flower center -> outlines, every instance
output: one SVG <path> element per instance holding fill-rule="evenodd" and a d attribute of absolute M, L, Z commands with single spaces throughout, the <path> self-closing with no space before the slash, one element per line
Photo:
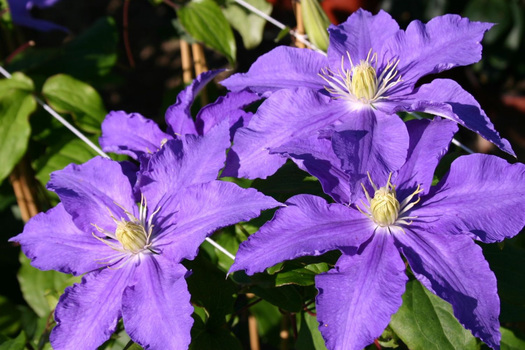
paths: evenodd
<path fill-rule="evenodd" d="M 373 182 L 368 172 L 369 181 L 375 191 L 372 199 L 363 184 L 362 185 L 368 204 L 368 205 L 362 201 L 362 203 L 368 212 L 363 211 L 359 206 L 356 206 L 359 211 L 368 217 L 379 226 L 389 228 L 394 227 L 399 228 L 404 232 L 402 225 L 410 225 L 415 216 L 402 216 L 409 210 L 420 201 L 419 197 L 414 201 L 411 200 L 418 194 L 422 192 L 419 185 L 415 191 L 400 203 L 396 196 L 396 186 L 391 183 L 391 179 L 392 173 L 390 173 L 386 186 L 378 188 Z"/>
<path fill-rule="evenodd" d="M 377 90 L 377 77 L 375 68 L 371 66 L 368 61 L 361 61 L 360 64 L 352 68 L 352 72 L 350 80 L 350 84 L 349 89 L 357 99 L 364 102 L 372 100 L 376 94 Z"/>
<path fill-rule="evenodd" d="M 400 204 L 396 197 L 395 187 L 389 181 L 387 185 L 382 187 L 375 191 L 374 196 L 370 202 L 370 210 L 374 221 L 380 226 L 389 226 L 395 223 L 398 217 L 400 209 Z"/>
<path fill-rule="evenodd" d="M 101 228 L 95 224 L 92 224 L 98 231 L 106 236 L 106 238 L 101 238 L 93 233 L 93 236 L 107 245 L 111 248 L 119 253 L 112 257 L 107 263 L 109 265 L 121 260 L 126 256 L 135 255 L 143 252 L 147 250 L 153 253 L 158 254 L 152 247 L 151 238 L 154 226 L 152 222 L 154 216 L 160 209 L 160 207 L 154 212 L 150 216 L 146 221 L 147 213 L 147 206 L 145 198 L 142 196 L 139 208 L 139 218 L 136 218 L 132 213 L 128 211 L 119 204 L 114 203 L 123 210 L 127 217 L 118 219 L 110 212 L 111 217 L 117 226 L 114 233 Z"/>
<path fill-rule="evenodd" d="M 131 221 L 121 221 L 117 223 L 117 228 L 115 232 L 115 236 L 125 250 L 129 251 L 135 254 L 143 250 L 148 243 L 148 235 L 144 227 L 139 223 Z"/>
<path fill-rule="evenodd" d="M 388 98 L 386 92 L 402 80 L 398 74 L 397 67 L 399 60 L 389 61 L 383 69 L 378 78 L 377 73 L 377 55 L 370 50 L 367 56 L 366 60 L 360 60 L 359 64 L 355 65 L 347 51 L 347 56 L 351 66 L 351 69 L 346 69 L 344 63 L 344 55 L 341 59 L 341 68 L 336 73 L 327 68 L 322 70 L 319 75 L 329 84 L 325 88 L 332 96 L 335 99 L 344 99 L 356 103 L 371 105 L 375 102 Z"/>

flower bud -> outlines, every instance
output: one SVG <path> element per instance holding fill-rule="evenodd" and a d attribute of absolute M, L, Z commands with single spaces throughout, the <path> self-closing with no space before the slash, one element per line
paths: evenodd
<path fill-rule="evenodd" d="M 323 51 L 327 51 L 329 41 L 327 29 L 330 24 L 330 22 L 326 14 L 320 5 L 318 0 L 301 0 L 301 7 L 304 25 L 306 33 L 310 41 L 318 48 Z"/>

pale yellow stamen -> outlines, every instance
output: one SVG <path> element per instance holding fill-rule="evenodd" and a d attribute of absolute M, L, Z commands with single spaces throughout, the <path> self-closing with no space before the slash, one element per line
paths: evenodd
<path fill-rule="evenodd" d="M 110 216 L 117 225 L 115 232 L 110 232 L 94 224 L 92 224 L 98 231 L 106 236 L 106 238 L 102 238 L 92 233 L 94 237 L 107 245 L 112 249 L 119 253 L 105 259 L 104 264 L 110 265 L 131 255 L 135 255 L 146 251 L 157 253 L 152 247 L 151 238 L 154 226 L 152 222 L 154 215 L 158 213 L 160 207 L 154 212 L 150 216 L 146 221 L 147 211 L 147 205 L 145 197 L 142 196 L 139 208 L 139 218 L 136 218 L 133 214 L 117 203 L 114 203 L 123 210 L 128 218 L 123 218 L 117 219 L 109 209 Z M 128 258 L 125 263 L 129 260 Z"/>
<path fill-rule="evenodd" d="M 144 227 L 139 223 L 134 222 L 130 221 L 122 221 L 117 224 L 117 228 L 115 232 L 115 236 L 122 245 L 123 248 L 135 254 L 143 250 L 147 243 L 147 234 Z"/>
<path fill-rule="evenodd" d="M 401 76 L 398 75 L 397 67 L 399 63 L 398 59 L 388 62 L 386 66 L 383 68 L 378 78 L 377 74 L 378 68 L 377 55 L 370 50 L 365 60 L 360 60 L 359 64 L 354 65 L 349 53 L 347 51 L 347 56 L 350 63 L 350 69 L 345 68 L 344 55 L 341 59 L 341 69 L 335 72 L 327 68 L 322 70 L 319 75 L 329 84 L 325 88 L 332 96 L 335 99 L 343 99 L 362 104 L 371 105 L 375 102 L 388 98 L 385 93 L 401 81 Z"/>
<path fill-rule="evenodd" d="M 395 227 L 400 229 L 404 232 L 402 225 L 410 225 L 415 216 L 402 216 L 421 200 L 419 198 L 411 203 L 411 201 L 416 195 L 422 192 L 419 185 L 415 191 L 400 203 L 396 196 L 396 186 L 391 183 L 391 179 L 392 173 L 390 173 L 386 186 L 378 188 L 373 182 L 368 172 L 369 181 L 375 191 L 372 199 L 363 184 L 361 184 L 367 200 L 368 205 L 361 200 L 362 204 L 368 211 L 367 213 L 358 206 L 356 206 L 358 210 L 369 218 L 380 227 Z"/>

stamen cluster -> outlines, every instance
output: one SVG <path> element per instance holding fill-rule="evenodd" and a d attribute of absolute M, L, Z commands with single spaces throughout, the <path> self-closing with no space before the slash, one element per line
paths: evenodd
<path fill-rule="evenodd" d="M 400 204 L 396 196 L 396 186 L 391 183 L 391 179 L 392 173 L 390 173 L 387 183 L 385 186 L 378 188 L 373 182 L 368 172 L 369 181 L 375 191 L 372 199 L 363 184 L 361 184 L 368 202 L 368 205 L 361 201 L 368 212 L 366 212 L 357 206 L 358 210 L 369 218 L 380 227 L 393 227 L 398 228 L 404 231 L 402 225 L 410 225 L 413 219 L 418 218 L 413 216 L 401 216 L 405 213 L 420 201 L 419 197 L 416 201 L 411 202 L 414 196 L 422 192 L 419 185 L 415 191 L 401 202 Z"/>
<path fill-rule="evenodd" d="M 324 88 L 336 99 L 345 99 L 352 102 L 370 105 L 382 99 L 387 99 L 386 92 L 401 81 L 401 76 L 398 76 L 397 67 L 399 63 L 399 59 L 389 61 L 382 71 L 379 77 L 377 77 L 377 55 L 370 50 L 365 61 L 361 59 L 359 64 L 355 66 L 348 51 L 347 56 L 351 66 L 350 70 L 345 68 L 344 59 L 343 55 L 341 59 L 341 69 L 335 73 L 326 67 L 319 75 L 329 84 Z"/>
<path fill-rule="evenodd" d="M 94 237 L 120 253 L 115 256 L 112 256 L 110 260 L 105 263 L 112 264 L 123 258 L 123 254 L 126 256 L 132 256 L 146 251 L 158 253 L 150 247 L 152 246 L 151 238 L 154 226 L 152 222 L 154 216 L 160 209 L 160 207 L 150 215 L 147 221 L 147 205 L 145 197 L 142 195 L 139 207 L 139 218 L 137 218 L 129 211 L 117 203 L 114 203 L 123 210 L 127 218 L 116 219 L 112 212 L 108 209 L 111 217 L 117 226 L 114 233 L 101 228 L 95 224 L 92 225 L 100 232 L 104 234 L 107 238 L 102 238 L 93 233 Z"/>

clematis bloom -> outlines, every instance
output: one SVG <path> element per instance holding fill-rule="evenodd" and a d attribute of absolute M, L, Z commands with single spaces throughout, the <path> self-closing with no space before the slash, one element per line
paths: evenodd
<path fill-rule="evenodd" d="M 191 315 L 193 311 L 185 279 L 188 272 L 180 262 L 184 259 L 193 259 L 204 239 L 218 228 L 256 217 L 261 211 L 279 205 L 276 201 L 252 189 L 243 189 L 234 184 L 215 180 L 225 161 L 225 151 L 230 145 L 228 125 L 223 123 L 212 129 L 204 138 L 191 135 L 166 142 L 139 171 L 130 163 L 121 163 L 98 157 L 82 165 L 71 165 L 52 174 L 47 187 L 57 193 L 62 201 L 56 207 L 31 219 L 20 234 L 10 240 L 19 242 L 34 267 L 44 270 L 55 270 L 76 275 L 84 275 L 81 283 L 67 288 L 61 297 L 55 311 L 56 327 L 51 331 L 50 340 L 54 349 L 95 349 L 107 340 L 115 330 L 121 317 L 131 339 L 147 349 L 187 349 L 190 343 L 190 332 L 193 322 Z"/>
<path fill-rule="evenodd" d="M 278 209 L 273 219 L 241 245 L 230 272 L 245 269 L 250 275 L 282 261 L 308 255 L 319 255 L 338 248 L 342 253 L 334 268 L 316 277 L 315 283 L 319 293 L 316 300 L 319 327 L 329 350 L 362 349 L 380 335 L 401 303 L 406 281 L 404 255 L 417 279 L 432 292 L 452 304 L 454 314 L 463 325 L 492 348 L 499 349 L 499 302 L 496 279 L 475 240 L 491 243 L 516 235 L 525 224 L 525 165 L 517 163 L 512 165 L 497 157 L 478 154 L 460 157 L 453 162 L 448 173 L 437 186 L 431 187 L 434 170 L 457 129 L 455 122 L 437 119 L 407 122 L 410 137 L 406 161 L 393 171 L 379 164 L 359 149 L 369 147 L 360 130 L 348 130 L 334 133 L 331 140 L 312 138 L 295 142 L 287 147 L 286 154 L 320 179 L 325 191 L 335 199 L 336 203 L 328 204 L 324 199 L 310 195 L 297 195 L 288 200 L 285 207 Z M 351 202 L 348 181 L 358 173 L 358 169 L 369 169 L 359 184 L 360 193 L 354 193 L 355 201 Z M 304 152 L 310 149 L 315 149 L 314 154 Z"/>
<path fill-rule="evenodd" d="M 137 113 L 129 114 L 123 111 L 113 111 L 108 114 L 102 124 L 102 135 L 100 143 L 104 151 L 128 155 L 137 160 L 144 156 L 156 151 L 167 141 L 172 139 L 178 135 L 204 135 L 225 118 L 229 121 L 231 138 L 239 127 L 247 125 L 253 114 L 242 109 L 261 98 L 255 94 L 247 91 L 232 93 L 219 97 L 215 102 L 205 106 L 198 113 L 194 121 L 190 109 L 197 94 L 218 74 L 225 70 L 212 70 L 201 74 L 177 96 L 176 102 L 166 110 L 165 119 L 168 127 L 166 132 L 162 131 L 154 121 L 145 118 Z"/>
<path fill-rule="evenodd" d="M 473 22 L 456 15 L 446 15 L 434 18 L 426 24 L 416 21 L 411 22 L 406 30 L 401 30 L 396 22 L 385 12 L 381 11 L 376 15 L 360 9 L 350 16 L 345 23 L 329 28 L 329 44 L 327 55 L 307 49 L 279 47 L 260 57 L 246 73 L 233 75 L 221 83 L 233 92 L 248 88 L 252 91 L 269 97 L 260 107 L 248 126 L 237 131 L 224 175 L 251 178 L 266 177 L 272 174 L 285 162 L 285 158 L 269 153 L 267 149 L 279 147 L 293 140 L 314 135 L 323 136 L 342 125 L 345 130 L 361 130 L 371 134 L 380 134 L 377 130 L 388 129 L 390 135 L 406 135 L 401 121 L 395 114 L 401 111 L 429 113 L 447 118 L 479 134 L 506 152 L 514 154 L 509 143 L 500 137 L 476 100 L 451 79 L 436 79 L 429 83 L 416 87 L 418 80 L 425 75 L 438 73 L 453 67 L 472 64 L 480 60 L 482 47 L 480 43 L 485 32 L 492 27 L 491 23 Z M 376 138 L 368 151 L 381 159 L 386 138 Z M 404 160 L 406 156 L 406 139 L 396 136 L 396 147 Z"/>

